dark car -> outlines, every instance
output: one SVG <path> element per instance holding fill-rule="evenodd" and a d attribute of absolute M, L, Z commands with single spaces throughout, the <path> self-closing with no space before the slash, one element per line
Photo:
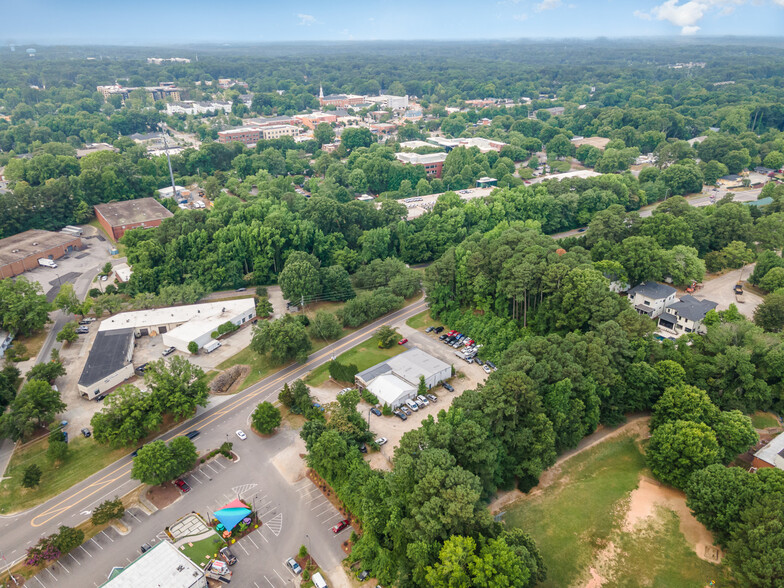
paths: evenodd
<path fill-rule="evenodd" d="M 497 369 L 496 365 L 491 362 L 492 361 L 488 361 L 486 362 L 489 367 L 494 370 L 498 370 Z"/>
<path fill-rule="evenodd" d="M 370 412 L 376 416 L 382 416 L 382 413 L 378 408 L 374 407 L 370 409 Z"/>
<path fill-rule="evenodd" d="M 94 399 L 97 401 L 102 401 L 106 398 L 107 394 L 101 394 Z"/>
<path fill-rule="evenodd" d="M 407 416 L 403 413 L 399 411 L 394 411 L 394 413 L 392 413 L 403 421 L 405 421 L 407 420 Z"/>
<path fill-rule="evenodd" d="M 138 452 L 143 446 L 139 448 L 138 448 L 131 453 L 131 457 L 135 458 L 138 454 Z"/>
<path fill-rule="evenodd" d="M 359 581 L 364 581 L 369 575 L 369 571 L 367 570 L 363 570 L 359 575 L 358 577 Z"/>
<path fill-rule="evenodd" d="M 477 358 L 476 357 L 476 362 L 479 366 L 483 366 L 484 364 L 484 363 L 481 359 Z"/>
<path fill-rule="evenodd" d="M 368 452 L 367 447 L 364 443 L 359 446 L 359 448 L 360 452 L 364 454 Z"/>
<path fill-rule="evenodd" d="M 438 326 L 440 327 L 436 327 L 434 330 L 435 333 L 439 334 L 443 332 L 444 328 L 443 326 Z"/>
<path fill-rule="evenodd" d="M 139 373 L 144 373 L 146 368 L 148 364 L 146 363 L 144 363 L 135 368 L 135 371 Z"/>
<path fill-rule="evenodd" d="M 184 480 L 180 479 L 176 479 L 174 482 L 177 487 L 184 493 L 185 493 L 189 492 L 191 488 L 190 487 Z"/>
<path fill-rule="evenodd" d="M 151 544 L 145 543 L 140 548 L 141 553 L 143 554 L 147 551 L 151 550 L 152 548 Z"/>
<path fill-rule="evenodd" d="M 580 228 L 576 231 L 579 233 L 581 233 L 586 231 L 586 228 Z"/>
<path fill-rule="evenodd" d="M 447 335 L 443 334 L 439 336 L 439 340 L 440 340 L 444 341 L 443 340 L 447 339 Z"/>
<path fill-rule="evenodd" d="M 82 435 L 86 438 L 90 437 L 91 435 L 91 431 L 87 428 L 82 428 L 81 431 Z"/>
<path fill-rule="evenodd" d="M 425 330 L 426 333 L 429 333 L 435 330 L 435 327 L 431 326 L 429 328 L 428 326 Z"/>
<path fill-rule="evenodd" d="M 235 555 L 231 551 L 228 547 L 222 547 L 219 552 L 222 559 L 230 566 L 231 566 L 237 563 L 237 559 Z"/>
<path fill-rule="evenodd" d="M 192 440 L 197 437 L 200 433 L 200 431 L 198 430 L 194 430 L 185 434 L 185 437 Z"/>
<path fill-rule="evenodd" d="M 65 443 L 68 443 L 69 439 L 68 434 L 66 431 L 62 431 L 62 433 L 63 439 Z"/>
<path fill-rule="evenodd" d="M 82 326 L 89 325 L 93 322 L 88 319 L 85 319 L 80 321 L 79 322 L 78 324 Z"/>
<path fill-rule="evenodd" d="M 442 387 L 443 387 L 450 392 L 454 392 L 454 388 L 449 384 L 445 382 L 442 382 Z"/>

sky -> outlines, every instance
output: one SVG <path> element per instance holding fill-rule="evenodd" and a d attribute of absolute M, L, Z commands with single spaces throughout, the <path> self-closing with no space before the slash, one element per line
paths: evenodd
<path fill-rule="evenodd" d="M 577 37 L 582 38 L 684 35 L 688 36 L 780 36 L 784 27 L 784 0 L 331 0 L 236 0 L 220 2 L 213 0 L 133 0 L 129 2 L 101 0 L 0 0 L 0 11 L 5 25 L 0 32 L 0 43 L 77 44 L 130 44 L 151 45 L 197 43 L 375 40 L 464 40 Z"/>

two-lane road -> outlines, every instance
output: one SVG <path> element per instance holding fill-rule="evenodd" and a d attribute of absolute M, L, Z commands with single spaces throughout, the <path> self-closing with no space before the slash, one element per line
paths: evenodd
<path fill-rule="evenodd" d="M 25 549 L 40 537 L 55 532 L 61 523 L 72 526 L 87 518 L 90 508 L 101 500 L 128 492 L 136 482 L 130 480 L 132 461 L 130 455 L 125 457 L 43 504 L 24 512 L 0 518 L 0 551 L 6 554 L 13 553 L 13 559 L 21 558 Z M 217 447 L 228 437 L 226 427 L 216 426 L 243 412 L 249 413 L 257 403 L 270 399 L 274 399 L 282 386 L 304 376 L 312 370 L 361 342 L 371 338 L 376 330 L 383 325 L 405 320 L 425 310 L 427 306 L 424 300 L 419 300 L 366 326 L 311 355 L 305 364 L 292 364 L 231 397 L 205 410 L 201 409 L 196 416 L 159 437 L 166 441 L 189 430 L 198 429 L 203 433 L 196 441 L 200 451 Z"/>

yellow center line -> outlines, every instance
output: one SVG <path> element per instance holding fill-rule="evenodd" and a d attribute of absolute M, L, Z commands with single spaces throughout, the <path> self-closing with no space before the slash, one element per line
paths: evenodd
<path fill-rule="evenodd" d="M 101 491 L 110 483 L 131 472 L 131 464 L 125 464 L 110 472 L 73 495 L 62 500 L 31 520 L 30 524 L 34 527 L 40 527 L 53 519 L 66 510 L 79 504 Z M 207 425 L 229 414 L 264 392 L 269 392 L 281 382 L 291 377 L 293 372 L 278 377 L 266 384 L 253 384 L 260 387 L 252 392 L 253 386 L 240 393 L 241 397 L 229 403 L 226 407 L 209 416 L 189 425 L 192 426 Z M 336 347 L 328 351 L 321 349 L 322 355 L 313 358 L 293 371 L 296 372 L 323 360 L 325 355 L 332 355 L 350 345 L 359 339 L 367 337 L 369 333 L 365 332 L 345 339 Z M 424 301 L 400 310 L 401 314 L 393 320 L 402 320 L 412 312 L 416 314 L 427 307 L 426 303 Z M 92 488 L 96 489 L 71 504 L 58 508 L 65 503 L 75 499 Z M 179 433 L 162 440 L 167 441 L 179 435 Z M 386 322 L 390 317 L 376 322 Z M 117 474 L 114 478 L 106 479 L 115 474 Z M 371 327 L 376 323 L 372 323 L 367 327 Z"/>

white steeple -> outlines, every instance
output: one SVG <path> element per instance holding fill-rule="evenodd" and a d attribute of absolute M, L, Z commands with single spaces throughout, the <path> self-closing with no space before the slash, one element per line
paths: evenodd
<path fill-rule="evenodd" d="M 320 84 L 319 98 L 322 99 L 324 98 L 323 89 L 322 85 Z"/>

